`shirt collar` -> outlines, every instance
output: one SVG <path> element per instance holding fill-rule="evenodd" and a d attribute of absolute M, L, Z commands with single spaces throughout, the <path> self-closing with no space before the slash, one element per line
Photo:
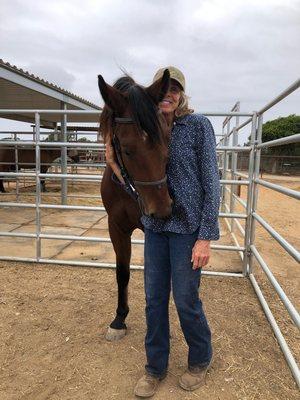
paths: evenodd
<path fill-rule="evenodd" d="M 177 125 L 186 125 L 187 123 L 187 119 L 188 115 L 184 115 L 186 116 L 177 117 L 174 121 L 176 124 Z"/>

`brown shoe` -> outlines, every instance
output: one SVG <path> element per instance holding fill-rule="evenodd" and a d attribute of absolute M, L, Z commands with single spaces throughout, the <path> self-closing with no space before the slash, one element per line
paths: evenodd
<path fill-rule="evenodd" d="M 164 377 L 161 378 L 150 375 L 146 372 L 138 381 L 136 385 L 134 390 L 134 394 L 139 397 L 146 398 L 150 397 L 154 395 L 160 382 Z"/>
<path fill-rule="evenodd" d="M 210 367 L 211 367 L 212 361 L 211 361 L 208 366 L 202 367 L 189 368 L 184 374 L 180 377 L 179 382 L 180 387 L 188 391 L 192 391 L 200 387 L 205 384 L 206 375 Z"/>

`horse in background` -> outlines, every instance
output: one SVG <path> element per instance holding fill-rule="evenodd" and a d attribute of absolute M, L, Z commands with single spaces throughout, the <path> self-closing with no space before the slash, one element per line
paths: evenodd
<path fill-rule="evenodd" d="M 36 157 L 35 148 L 22 147 L 18 144 L 18 169 L 36 169 Z M 16 165 L 15 148 L 9 147 L 0 148 L 0 172 L 16 172 Z M 54 161 L 61 156 L 61 150 L 56 148 L 57 149 L 40 149 L 40 160 L 41 164 L 40 171 L 42 173 L 47 173 L 50 166 Z M 72 149 L 67 151 L 67 155 L 75 162 L 79 161 L 78 151 Z M 4 178 L 0 176 L 0 192 L 4 193 L 6 192 L 4 187 L 3 180 Z M 46 192 L 45 179 L 41 179 L 41 191 Z M 7 164 L 1 164 L 3 162 Z"/>
<path fill-rule="evenodd" d="M 111 167 L 107 165 L 103 175 L 101 190 L 102 201 L 107 212 L 109 232 L 116 256 L 116 276 L 118 287 L 118 302 L 115 317 L 108 329 L 106 336 L 106 340 L 116 340 L 122 338 L 126 333 L 126 328 L 125 320 L 129 312 L 128 301 L 128 286 L 130 275 L 131 241 L 131 235 L 136 228 L 144 230 L 140 220 L 142 213 L 161 218 L 167 217 L 171 214 L 172 202 L 168 192 L 167 184 L 166 169 L 170 131 L 162 114 L 159 113 L 158 104 L 163 98 L 168 90 L 170 79 L 169 71 L 166 70 L 162 78 L 146 88 L 139 86 L 128 76 L 119 79 L 113 87 L 108 85 L 99 74 L 98 78 L 99 88 L 105 104 L 100 120 L 100 132 L 104 138 L 104 142 L 114 144 L 115 158 L 120 166 L 125 185 L 121 184 L 113 174 Z"/>

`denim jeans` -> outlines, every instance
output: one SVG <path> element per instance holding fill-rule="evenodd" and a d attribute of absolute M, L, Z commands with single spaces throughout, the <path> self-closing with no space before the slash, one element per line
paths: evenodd
<path fill-rule="evenodd" d="M 182 330 L 188 346 L 188 367 L 208 366 L 212 356 L 211 333 L 202 306 L 199 296 L 199 289 L 201 273 L 201 269 L 193 270 L 191 261 L 192 249 L 197 239 L 197 232 L 190 234 L 180 234 L 168 232 L 156 233 L 146 228 L 145 233 L 145 269 L 144 273 L 146 300 L 146 315 L 147 331 L 145 341 L 146 355 L 147 359 L 146 370 L 152 376 L 163 377 L 167 372 L 170 347 L 169 324 L 169 302 L 171 287 Z"/>

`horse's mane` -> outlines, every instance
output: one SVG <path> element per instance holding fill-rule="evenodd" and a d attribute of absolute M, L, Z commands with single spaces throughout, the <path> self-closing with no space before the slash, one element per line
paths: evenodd
<path fill-rule="evenodd" d="M 122 92 L 128 100 L 132 114 L 132 117 L 137 125 L 140 132 L 145 131 L 152 142 L 159 142 L 161 138 L 161 130 L 158 115 L 157 107 L 152 100 L 143 87 L 139 85 L 129 76 L 125 75 L 116 81 L 113 86 L 115 88 Z M 113 127 L 115 115 L 113 111 L 106 105 L 105 105 L 102 111 L 100 119 L 100 132 L 103 137 L 105 143 L 112 138 L 113 132 Z"/>

